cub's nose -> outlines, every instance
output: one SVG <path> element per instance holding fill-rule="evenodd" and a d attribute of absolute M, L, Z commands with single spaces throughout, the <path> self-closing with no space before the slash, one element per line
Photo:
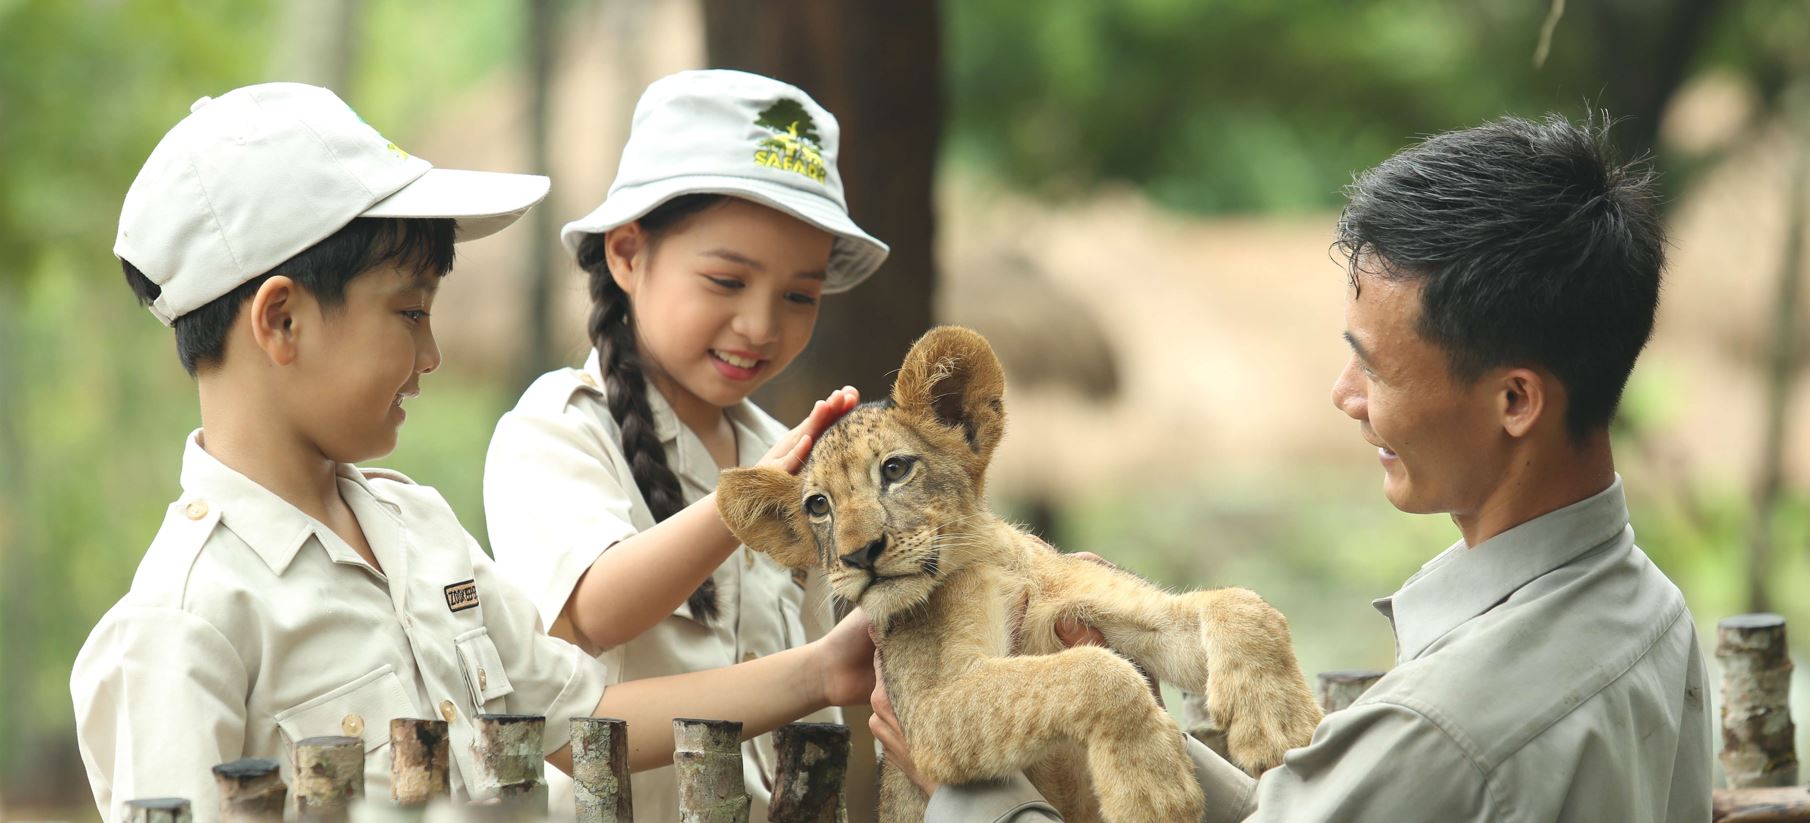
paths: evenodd
<path fill-rule="evenodd" d="M 872 571 L 878 558 L 885 549 L 887 542 L 887 537 L 883 535 L 857 551 L 842 555 L 841 562 L 848 566 Z"/>

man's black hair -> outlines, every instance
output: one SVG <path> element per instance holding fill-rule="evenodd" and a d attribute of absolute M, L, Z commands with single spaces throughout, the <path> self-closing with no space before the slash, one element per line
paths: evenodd
<path fill-rule="evenodd" d="M 1390 158 L 1349 185 L 1335 246 L 1347 256 L 1354 288 L 1359 272 L 1421 283 L 1420 334 L 1446 351 L 1453 376 L 1468 383 L 1492 368 L 1514 364 L 1540 365 L 1555 374 L 1570 398 L 1565 424 L 1576 442 L 1610 423 L 1637 356 L 1651 335 L 1660 290 L 1664 240 L 1650 168 L 1643 162 L 1621 164 L 1610 145 L 1607 116 L 1575 124 L 1555 114 L 1539 122 L 1509 116 L 1469 129 L 1434 135 Z"/>
<path fill-rule="evenodd" d="M 175 319 L 174 328 L 178 355 L 184 369 L 193 377 L 201 366 L 218 363 L 224 354 L 227 335 L 242 305 L 254 296 L 263 283 L 274 275 L 287 276 L 314 295 L 325 310 L 341 306 L 347 284 L 361 273 L 391 263 L 418 274 L 443 276 L 451 270 L 454 257 L 454 220 L 445 218 L 357 218 L 334 234 L 230 292 Z M 129 261 L 121 260 L 125 278 L 140 302 L 148 306 L 162 291 Z"/>

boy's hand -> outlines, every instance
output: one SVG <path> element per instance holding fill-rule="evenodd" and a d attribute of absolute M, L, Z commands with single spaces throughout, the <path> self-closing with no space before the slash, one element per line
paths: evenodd
<path fill-rule="evenodd" d="M 919 772 L 912 761 L 902 728 L 895 714 L 881 676 L 881 659 L 876 655 L 873 662 L 875 685 L 871 696 L 872 713 L 869 719 L 870 729 L 883 747 L 886 762 L 894 766 L 928 796 L 933 795 L 940 785 L 926 778 Z"/>
<path fill-rule="evenodd" d="M 825 400 L 817 401 L 807 418 L 775 443 L 757 465 L 777 468 L 795 475 L 802 467 L 817 439 L 830 425 L 859 404 L 859 393 L 855 388 L 846 386 L 831 393 Z"/>
<path fill-rule="evenodd" d="M 858 705 L 867 701 L 874 688 L 874 663 L 875 647 L 871 634 L 871 621 L 860 608 L 856 607 L 825 636 L 811 643 L 816 672 L 816 685 L 825 704 L 836 706 Z"/>

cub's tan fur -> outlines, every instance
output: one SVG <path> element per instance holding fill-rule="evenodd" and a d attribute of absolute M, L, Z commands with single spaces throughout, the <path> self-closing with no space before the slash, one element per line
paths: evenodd
<path fill-rule="evenodd" d="M 922 773 L 940 783 L 961 783 L 1024 771 L 1070 822 L 1173 823 L 1199 819 L 1204 804 L 1177 726 L 1156 702 L 1128 657 L 1161 680 L 1207 695 L 1216 724 L 1227 732 L 1230 759 L 1250 772 L 1278 765 L 1286 749 L 1307 743 L 1321 716 L 1292 653 L 1286 619 L 1254 594 L 1237 588 L 1170 595 L 1131 574 L 1059 553 L 988 512 L 983 501 L 984 471 L 1004 429 L 1003 372 L 987 341 L 973 331 L 945 326 L 928 333 L 909 352 L 889 401 L 860 406 L 824 434 L 800 476 L 761 468 L 725 471 L 716 493 L 726 523 L 743 542 L 794 568 L 822 567 L 837 595 L 862 606 L 875 623 L 889 693 Z M 925 797 L 895 770 L 887 769 L 882 790 L 883 821 L 923 820 Z M 1072 615 L 1099 629 L 1122 657 L 1101 647 L 1062 648 L 1053 626 Z"/>

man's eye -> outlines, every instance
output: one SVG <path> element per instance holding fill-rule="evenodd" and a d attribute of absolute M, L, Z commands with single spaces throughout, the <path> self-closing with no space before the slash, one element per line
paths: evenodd
<path fill-rule="evenodd" d="M 908 474 L 911 467 L 911 461 L 905 458 L 893 457 L 886 460 L 882 465 L 882 478 L 888 482 L 900 480 Z"/>
<path fill-rule="evenodd" d="M 807 498 L 804 503 L 805 512 L 813 517 L 823 517 L 829 514 L 830 506 L 826 496 L 817 493 Z"/>

